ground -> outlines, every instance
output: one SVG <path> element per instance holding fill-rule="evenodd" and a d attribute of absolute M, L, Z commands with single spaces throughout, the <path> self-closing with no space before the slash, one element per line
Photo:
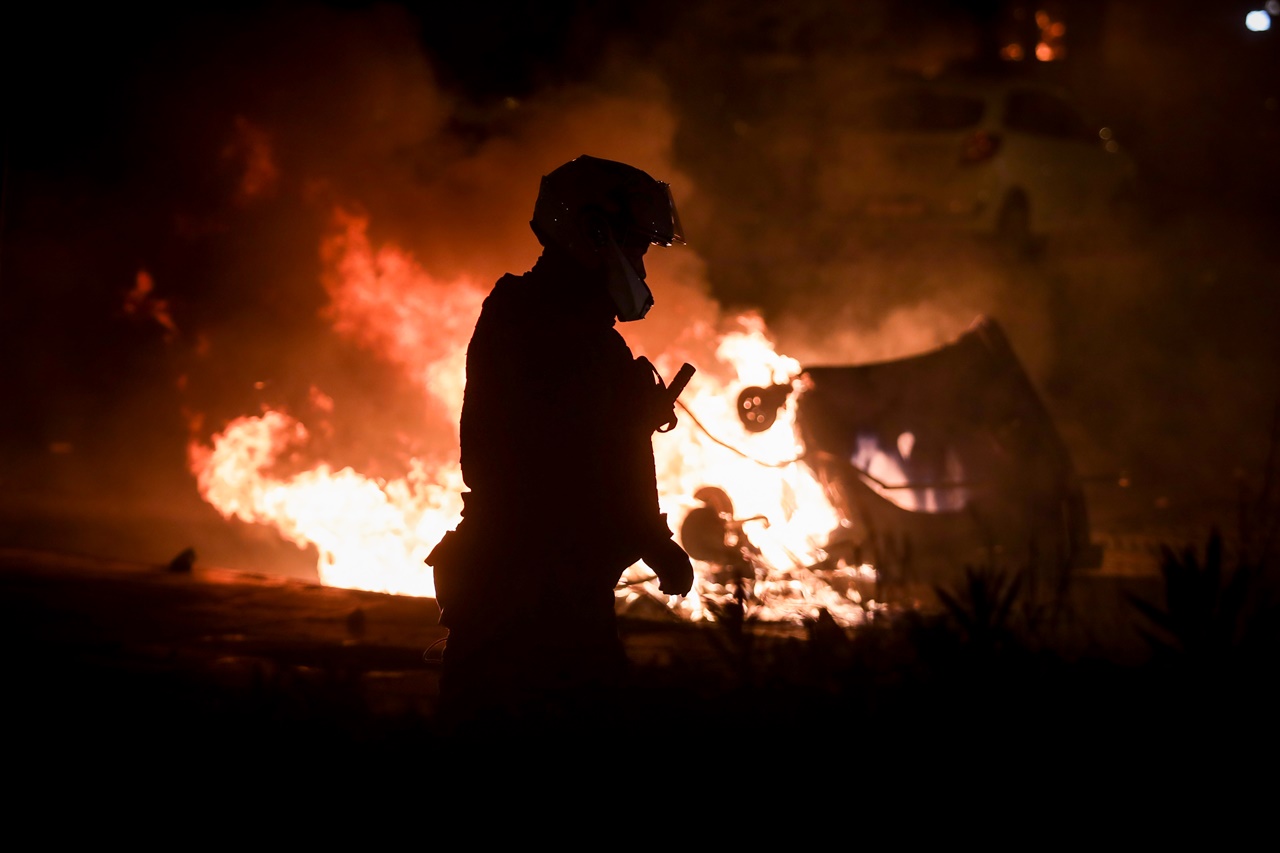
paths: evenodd
<path fill-rule="evenodd" d="M 7 722 L 23 766 L 36 775 L 67 767 L 162 767 L 166 773 L 286 774 L 321 763 L 331 772 L 431 758 L 441 745 L 434 723 L 442 630 L 434 600 L 323 587 L 306 581 L 195 566 L 132 563 L 9 549 L 0 551 L 0 584 L 7 613 L 3 630 L 10 661 Z M 624 639 L 635 667 L 643 722 L 602 749 L 630 751 L 674 737 L 697 753 L 731 753 L 752 741 L 764 763 L 797 749 L 841 755 L 879 749 L 910 755 L 943 755 L 975 749 L 997 704 L 1007 742 L 985 740 L 984 751 L 1039 738 L 1072 719 L 1097 735 L 1102 716 L 1120 732 L 1151 711 L 1152 696 L 1136 691 L 1135 673 L 1147 673 L 1126 592 L 1159 593 L 1149 576 L 1101 570 L 1080 576 L 1074 587 L 1071 655 L 1014 648 L 994 622 L 990 636 L 953 643 L 938 622 L 846 633 L 820 621 L 806 627 L 756 626 L 743 632 L 635 613 L 623 620 Z"/>

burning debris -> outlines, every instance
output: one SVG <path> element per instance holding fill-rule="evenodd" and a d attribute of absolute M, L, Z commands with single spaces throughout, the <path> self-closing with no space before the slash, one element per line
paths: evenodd
<path fill-rule="evenodd" d="M 805 370 L 805 390 L 800 399 L 798 424 L 810 465 L 819 473 L 842 516 L 841 536 L 828 546 L 832 554 L 857 554 L 877 566 L 881 587 L 930 586 L 955 579 L 964 564 L 1028 571 L 1030 583 L 1062 582 L 1070 569 L 1097 565 L 1100 555 L 1092 543 L 1082 489 L 1066 447 L 999 325 L 983 317 L 952 343 L 925 354 L 883 363 L 845 367 L 813 367 Z"/>
<path fill-rule="evenodd" d="M 236 418 L 208 444 L 194 442 L 189 453 L 201 494 L 226 517 L 275 527 L 298 546 L 314 545 L 319 551 L 318 573 L 325 584 L 429 596 L 435 593 L 425 553 L 460 518 L 462 482 L 456 458 L 437 464 L 415 457 L 405 477 L 382 481 L 321 462 L 291 474 L 280 473 L 287 467 L 299 468 L 312 434 L 300 420 L 271 408 L 261 415 Z M 758 318 L 741 317 L 734 330 L 719 336 L 699 325 L 687 337 L 689 343 L 655 358 L 658 369 L 673 374 L 672 366 L 685 361 L 709 366 L 690 379 L 684 405 L 690 413 L 660 442 L 656 452 L 662 508 L 676 521 L 701 502 L 693 496 L 706 483 L 715 483 L 764 525 L 755 535 L 761 555 L 776 572 L 766 583 L 776 587 L 774 598 L 797 597 L 790 610 L 837 606 L 851 623 L 861 617 L 859 602 L 830 596 L 814 578 L 789 576 L 823 559 L 823 541 L 838 522 L 815 477 L 801 463 L 794 432 L 786 429 L 744 437 L 736 449 L 712 436 L 731 433 L 738 421 L 731 401 L 735 389 L 752 382 L 782 380 L 798 371 L 799 364 L 775 353 Z M 419 388 L 454 421 L 461 402 L 464 346 L 483 294 L 466 283 L 438 286 L 408 254 L 389 246 L 373 252 L 358 221 L 339 214 L 344 231 L 324 244 L 334 329 L 378 351 L 387 360 L 407 368 L 417 364 Z M 714 606 L 726 593 L 710 574 L 688 599 L 669 603 L 690 618 L 714 618 Z M 661 596 L 638 565 L 625 575 L 624 601 L 642 595 Z M 794 406 L 779 418 L 790 426 Z M 786 607 L 768 617 L 785 617 Z"/>
<path fill-rule="evenodd" d="M 123 306 L 123 313 L 132 318 L 149 319 L 163 328 L 165 342 L 172 342 L 178 335 L 178 328 L 172 316 L 169 300 L 158 298 L 154 295 L 155 286 L 153 276 L 146 269 L 138 271 L 133 288 L 126 294 Z"/>

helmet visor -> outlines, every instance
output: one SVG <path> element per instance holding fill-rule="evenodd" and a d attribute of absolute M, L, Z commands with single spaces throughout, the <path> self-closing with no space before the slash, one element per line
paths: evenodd
<path fill-rule="evenodd" d="M 631 228 L 649 243 L 665 246 L 685 243 L 684 233 L 669 185 L 664 182 L 654 182 L 652 186 L 630 200 Z"/>

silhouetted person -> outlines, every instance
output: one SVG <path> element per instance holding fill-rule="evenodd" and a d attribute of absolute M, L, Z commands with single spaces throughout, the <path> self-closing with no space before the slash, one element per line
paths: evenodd
<path fill-rule="evenodd" d="M 573 730 L 618 724 L 615 704 L 627 663 L 615 619 L 614 589 L 622 572 L 639 558 L 655 571 L 666 594 L 687 594 L 694 578 L 689 557 L 676 542 L 658 505 L 652 444 L 653 431 L 674 421 L 671 399 L 647 359 L 635 359 L 614 324 L 643 318 L 653 303 L 642 262 L 649 245 L 684 242 L 668 185 L 624 163 L 582 156 L 544 176 L 530 226 L 545 250 L 528 273 L 501 277 L 486 299 L 467 351 L 466 384 L 460 428 L 462 470 L 467 488 L 462 522 L 431 553 L 442 623 L 449 627 L 441 685 L 441 717 L 454 730 L 485 737 L 511 724 L 566 725 Z"/>

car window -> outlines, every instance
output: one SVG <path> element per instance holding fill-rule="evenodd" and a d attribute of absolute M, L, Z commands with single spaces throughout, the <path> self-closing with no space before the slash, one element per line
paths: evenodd
<path fill-rule="evenodd" d="M 1082 117 L 1074 107 L 1060 98 L 1046 92 L 1031 90 L 1014 90 L 1007 95 L 1005 105 L 1005 126 L 1010 129 L 1037 135 L 1059 138 L 1090 138 L 1092 134 Z"/>
<path fill-rule="evenodd" d="M 941 92 L 922 88 L 915 88 L 880 96 L 871 102 L 860 123 L 867 129 L 898 132 L 946 132 L 966 129 L 978 125 L 983 115 L 986 103 L 980 98 L 961 94 Z"/>

